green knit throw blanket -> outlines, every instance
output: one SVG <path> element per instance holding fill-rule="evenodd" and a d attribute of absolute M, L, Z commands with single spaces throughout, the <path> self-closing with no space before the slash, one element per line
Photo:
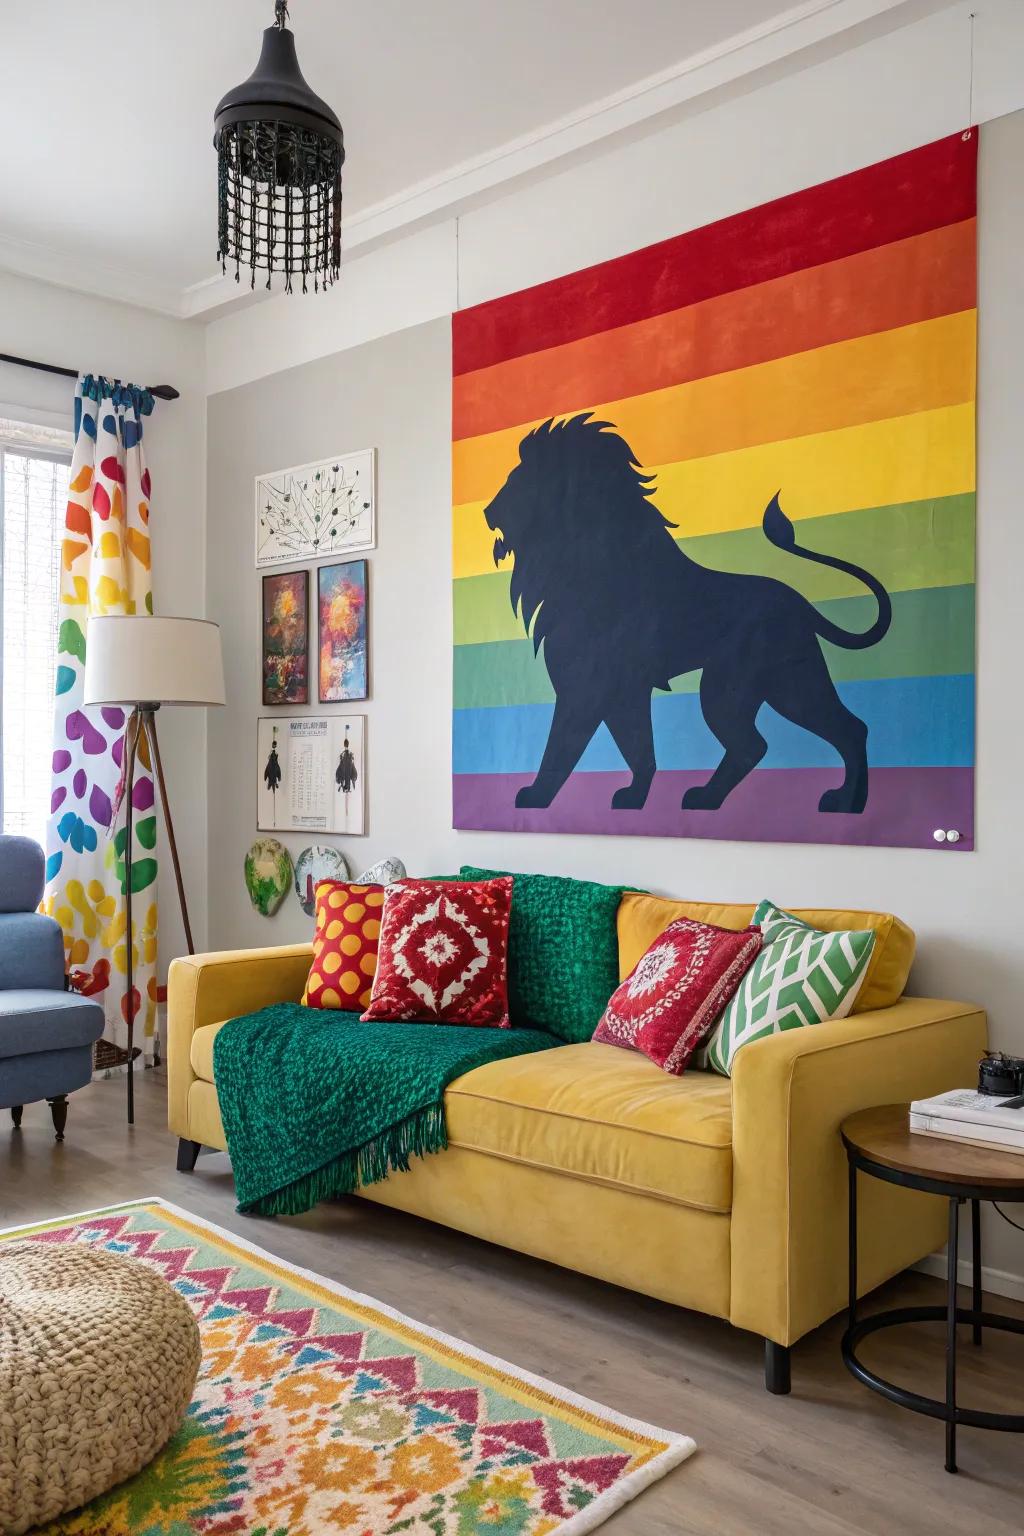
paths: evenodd
<path fill-rule="evenodd" d="M 391 1171 L 409 1171 L 409 1158 L 443 1150 L 447 1145 L 443 1092 L 454 1079 L 486 1063 L 558 1046 L 564 1043 L 543 1031 L 402 1023 L 361 1023 L 357 1013 L 313 1009 L 297 1004 L 278 1004 L 228 1022 L 214 1041 L 214 1069 L 218 1097 L 234 1173 L 238 1210 L 268 1215 L 302 1213 L 320 1201 L 386 1178 Z"/>

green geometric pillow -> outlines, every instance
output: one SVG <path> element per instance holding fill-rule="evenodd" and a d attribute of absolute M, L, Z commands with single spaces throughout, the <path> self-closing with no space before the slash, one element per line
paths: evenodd
<path fill-rule="evenodd" d="M 616 915 L 624 888 L 566 877 L 516 873 L 514 880 L 509 930 L 508 961 L 509 1007 L 512 1027 L 542 1028 L 572 1044 L 591 1039 L 612 995 L 619 985 Z M 508 872 L 463 865 L 461 879 L 483 881 Z"/>
<path fill-rule="evenodd" d="M 848 1016 L 866 974 L 876 937 L 873 931 L 819 932 L 768 901 L 761 901 L 752 920 L 762 931 L 764 946 L 719 1020 L 708 1047 L 708 1063 L 715 1071 L 728 1077 L 737 1051 L 750 1042 L 781 1031 L 813 1025 Z"/>

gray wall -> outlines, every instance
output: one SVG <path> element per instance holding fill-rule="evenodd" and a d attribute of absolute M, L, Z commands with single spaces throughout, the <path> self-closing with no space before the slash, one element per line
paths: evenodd
<path fill-rule="evenodd" d="M 209 721 L 210 941 L 213 947 L 283 942 L 307 936 L 311 925 L 292 898 L 271 921 L 252 912 L 242 880 L 242 860 L 255 834 L 254 734 L 260 707 L 259 576 L 253 567 L 252 496 L 255 473 L 369 445 L 379 449 L 379 547 L 370 557 L 372 698 L 367 704 L 369 835 L 342 845 L 356 871 L 384 854 L 397 853 L 414 873 L 447 870 L 467 860 L 631 882 L 683 897 L 754 900 L 768 894 L 782 905 L 865 906 L 895 910 L 919 932 L 913 991 L 978 1000 L 990 1010 L 994 1042 L 1024 1052 L 1024 1015 L 1019 1007 L 1024 973 L 1019 914 L 1024 850 L 1020 660 L 1022 538 L 1020 506 L 1024 286 L 1019 279 L 1024 221 L 1018 168 L 1024 159 L 1024 112 L 987 125 L 982 136 L 980 206 L 978 851 L 908 850 L 452 832 L 450 801 L 451 606 L 450 595 L 450 366 L 448 321 L 430 323 L 210 398 L 208 424 L 208 613 L 223 625 L 229 706 Z M 987 1261 L 1019 1275 L 1024 1269 L 1019 1238 L 993 1232 Z M 295 853 L 309 838 L 285 837 Z"/>

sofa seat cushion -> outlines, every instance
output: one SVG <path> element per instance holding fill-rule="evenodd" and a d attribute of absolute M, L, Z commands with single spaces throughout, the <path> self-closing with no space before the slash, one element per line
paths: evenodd
<path fill-rule="evenodd" d="M 198 1078 L 209 1083 L 214 1083 L 213 1055 L 214 1039 L 227 1020 L 223 1020 L 196 1029 L 192 1037 L 190 1049 L 190 1060 L 193 1071 Z"/>
<path fill-rule="evenodd" d="M 449 1143 L 583 1179 L 714 1212 L 730 1211 L 732 1194 L 732 1128 L 730 1084 L 699 1071 L 678 1078 L 665 1073 L 646 1058 L 606 1044 L 585 1042 L 518 1058 L 489 1063 L 453 1081 L 445 1095 Z"/>
<path fill-rule="evenodd" d="M 76 994 L 46 989 L 21 988 L 0 991 L 0 1058 L 8 1058 L 93 1044 L 102 1034 L 104 1021 L 103 1007 L 93 999 Z"/>

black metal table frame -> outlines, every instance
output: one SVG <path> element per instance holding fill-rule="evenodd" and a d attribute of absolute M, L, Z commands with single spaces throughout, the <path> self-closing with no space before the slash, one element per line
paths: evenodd
<path fill-rule="evenodd" d="M 1024 1414 L 1003 1414 L 958 1406 L 956 1398 L 957 1324 L 970 1324 L 974 1346 L 981 1345 L 983 1327 L 1024 1335 L 1024 1320 L 982 1310 L 980 1200 L 1024 1201 L 1024 1176 L 1019 1189 L 967 1184 L 894 1169 L 876 1161 L 844 1139 L 849 1162 L 849 1290 L 848 1325 L 841 1344 L 843 1361 L 855 1378 L 899 1406 L 946 1422 L 946 1472 L 956 1473 L 956 1428 L 961 1425 L 1011 1432 L 1024 1432 Z M 947 1298 L 945 1306 L 920 1306 L 891 1309 L 858 1320 L 857 1275 L 857 1171 L 896 1185 L 946 1197 L 949 1202 L 949 1230 L 947 1254 Z M 885 1328 L 920 1321 L 945 1321 L 946 1325 L 946 1399 L 929 1398 L 893 1383 L 864 1366 L 854 1351 L 862 1339 Z M 969 1199 L 972 1209 L 972 1307 L 957 1306 L 960 1206 Z"/>

